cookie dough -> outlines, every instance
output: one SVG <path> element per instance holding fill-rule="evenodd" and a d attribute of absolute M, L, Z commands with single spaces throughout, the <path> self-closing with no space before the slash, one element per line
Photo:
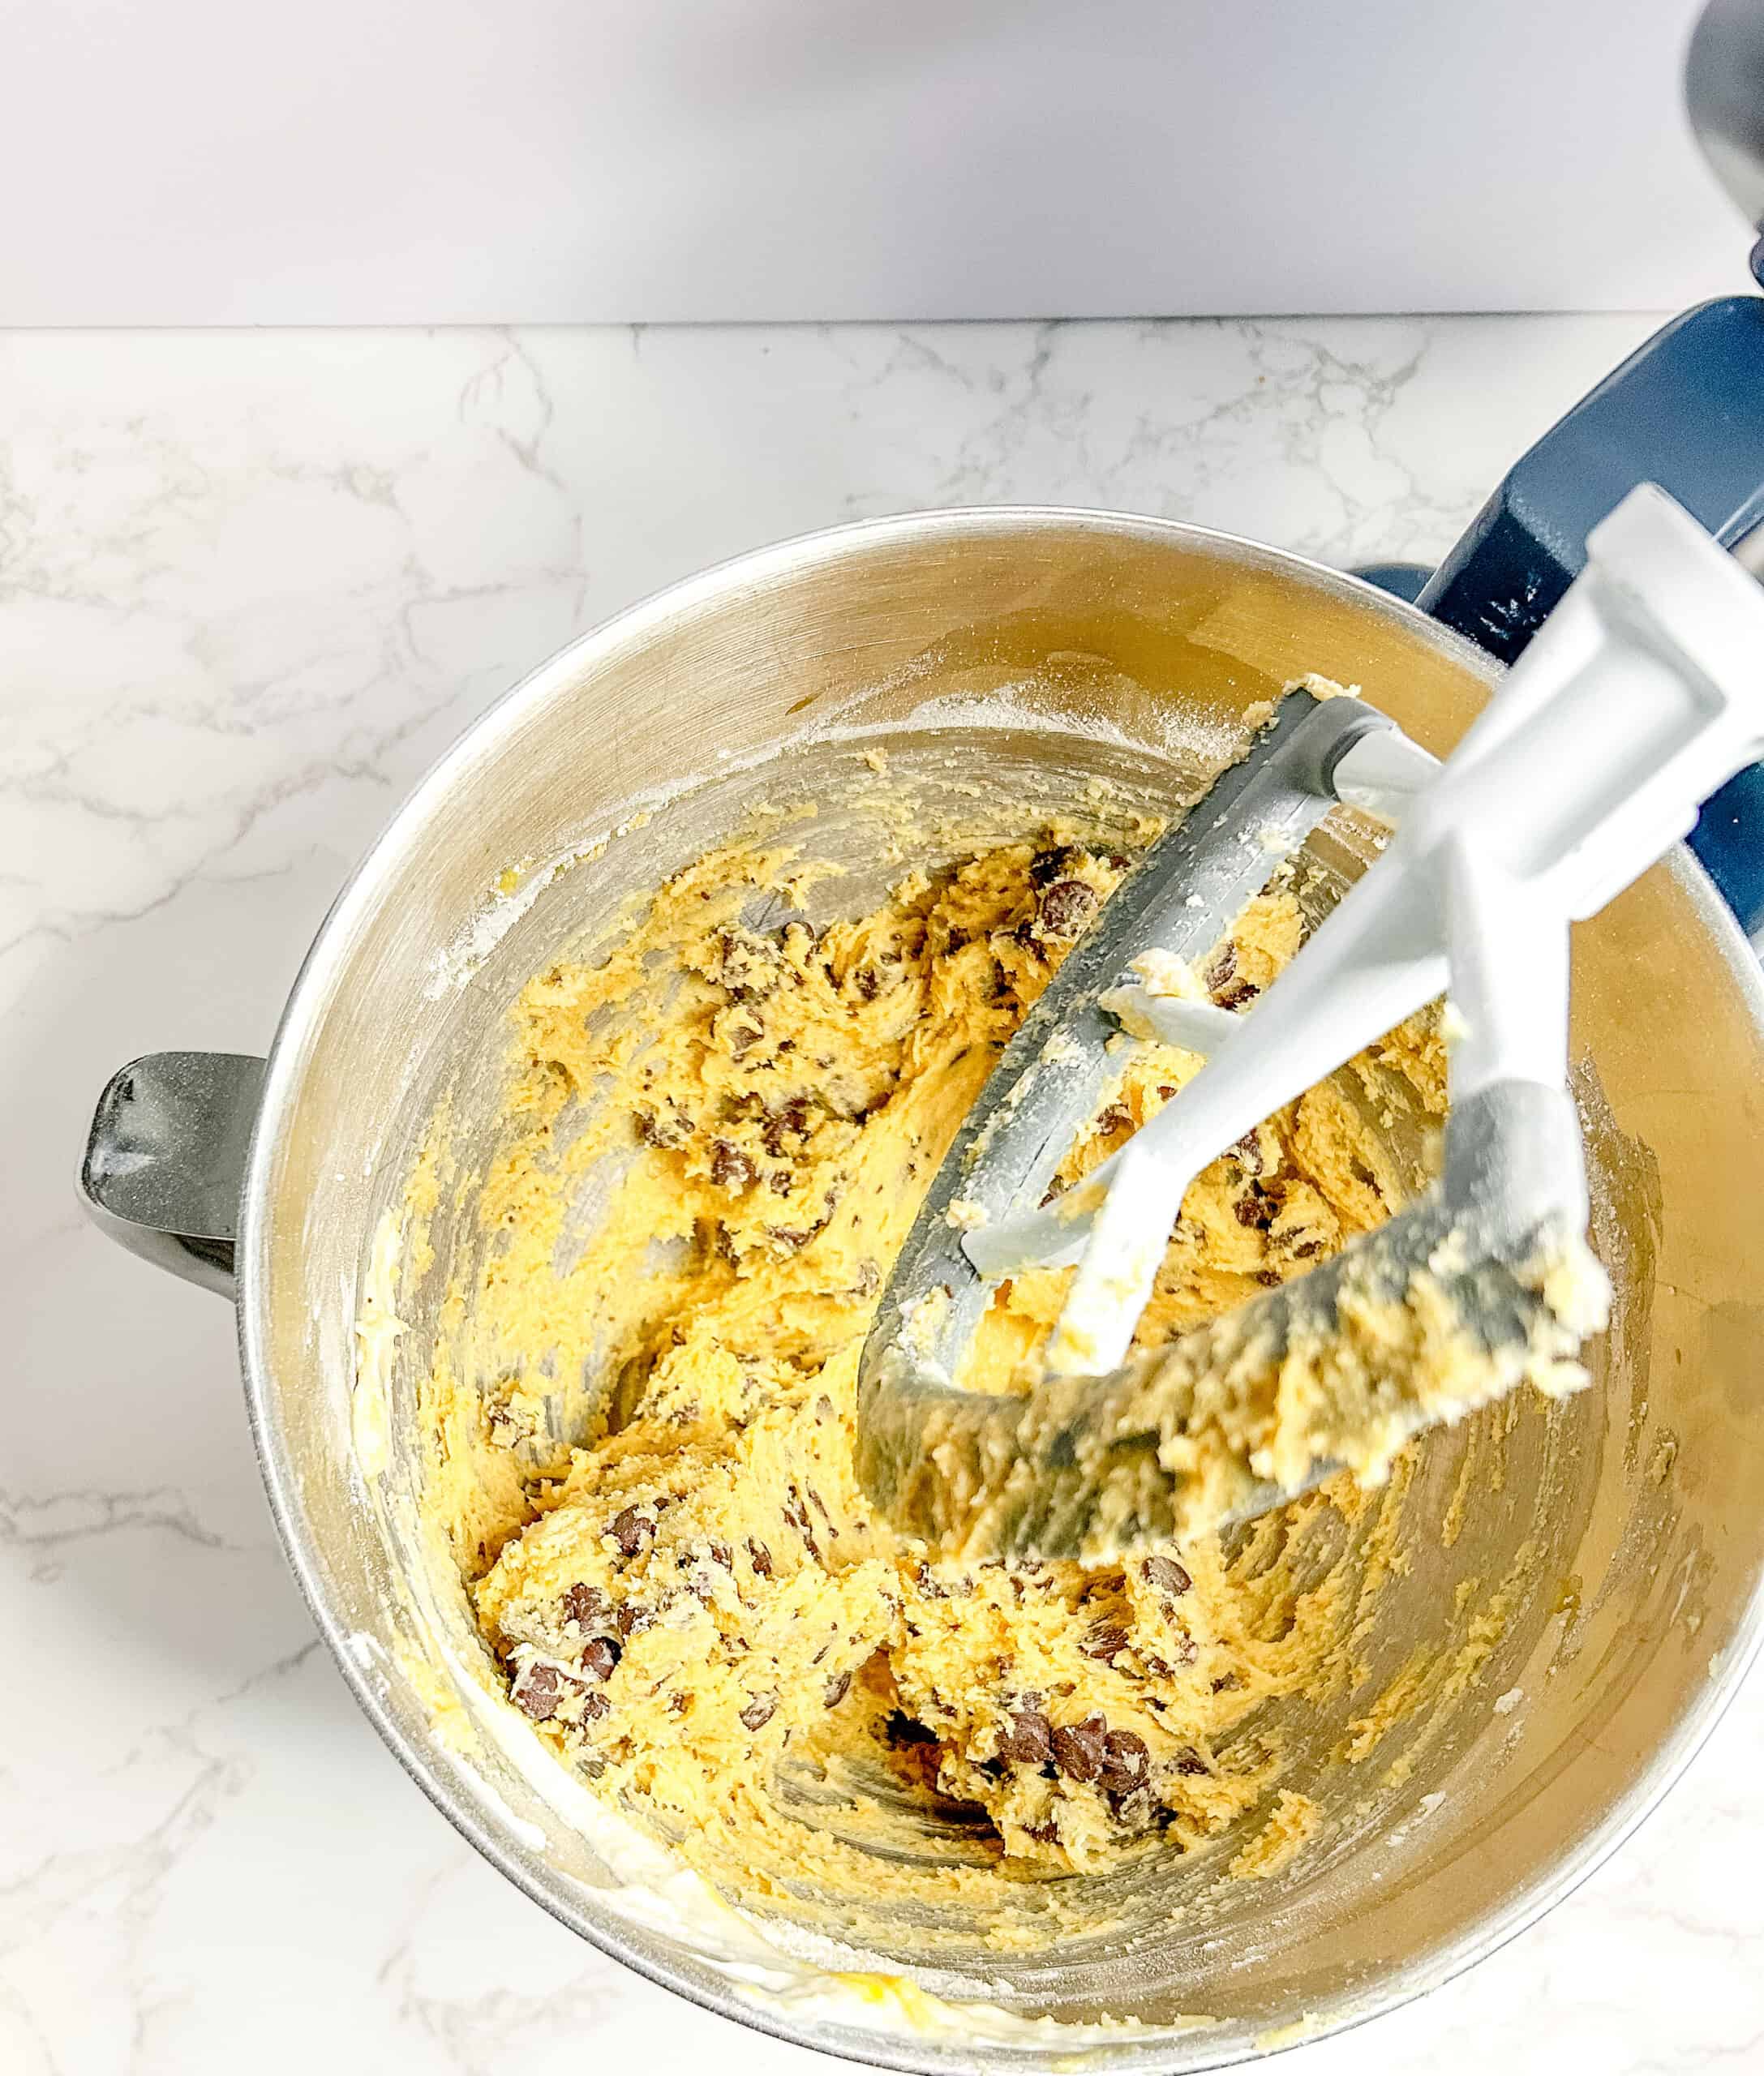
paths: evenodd
<path fill-rule="evenodd" d="M 484 1244 L 473 1272 L 454 1279 L 418 1405 L 427 1454 L 424 1507 L 457 1567 L 507 1692 L 562 1757 L 742 1902 L 846 1895 L 899 1908 L 1205 1844 L 1267 1800 L 1282 1771 L 1281 1740 L 1257 1715 L 1274 1696 L 1337 1695 L 1350 1685 L 1406 1470 L 1376 1494 L 1340 1478 L 1226 1542 L 1206 1536 L 1111 1565 L 936 1561 L 894 1535 L 864 1498 L 853 1470 L 855 1371 L 878 1293 L 926 1183 L 1003 1044 L 1128 861 L 1058 830 L 904 879 L 873 912 L 817 930 L 802 911 L 817 869 L 788 845 L 735 845 L 679 873 L 608 956 L 541 973 L 515 1007 L 515 1076 L 502 1155 L 474 1188 Z M 1190 1190 L 1140 1335 L 1151 1348 L 1313 1264 L 1384 1219 L 1405 1184 L 1377 1119 L 1398 1104 L 1419 1134 L 1444 1111 L 1444 1053 L 1426 1017 L 1244 1138 Z M 1299 941 L 1298 907 L 1278 891 L 1255 903 L 1205 967 L 1213 1000 L 1239 1006 L 1266 984 Z M 1000 1292 L 968 1381 L 1001 1390 L 1024 1375 L 1058 1310 L 1062 1276 L 1044 1271 Z M 1143 1045 L 1064 1172 L 1076 1179 L 1182 1086 L 1196 1057 Z M 1236 1869 L 1255 1875 L 1302 1849 L 1314 1821 L 1307 1803 L 1273 1804 L 1276 1836 Z M 922 1815 L 924 1853 L 874 1852 L 908 1804 Z"/>

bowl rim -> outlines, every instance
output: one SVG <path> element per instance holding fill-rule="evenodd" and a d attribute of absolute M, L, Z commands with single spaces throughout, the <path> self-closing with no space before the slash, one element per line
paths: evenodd
<path fill-rule="evenodd" d="M 277 1536 L 321 1636 L 357 1703 L 408 1777 L 481 1855 L 548 1914 L 610 1958 L 691 2002 L 764 2035 L 868 2065 L 930 2076 L 988 2065 L 1032 2070 L 1044 2062 L 1015 2044 L 948 2045 L 929 2035 L 866 2031 L 761 2002 L 711 1970 L 694 1975 L 643 1949 L 617 1924 L 598 1923 L 543 1879 L 476 1804 L 398 1726 L 328 1600 L 285 1432 L 272 1402 L 263 1267 L 269 1237 L 268 1185 L 303 1058 L 320 1026 L 331 985 L 376 899 L 380 883 L 426 822 L 434 804 L 460 783 L 487 749 L 577 675 L 586 656 L 649 640 L 673 618 L 727 591 L 886 546 L 1031 534 L 1056 529 L 1219 551 L 1226 559 L 1286 575 L 1394 620 L 1492 688 L 1503 668 L 1469 640 L 1365 580 L 1251 538 L 1175 520 L 1097 508 L 1020 504 L 930 508 L 809 530 L 732 555 L 652 590 L 560 646 L 470 722 L 406 796 L 346 878 L 297 972 L 271 1046 L 243 1185 L 237 1259 L 237 1323 L 242 1379 L 254 1445 Z M 1637 1830 L 1687 1770 L 1764 1648 L 1764 1571 L 1762 1568 L 1731 1643 L 1629 1792 L 1527 1888 L 1445 1944 L 1304 2014 L 1285 2040 L 1225 2027 L 1122 2034 L 1119 2045 L 1084 2044 L 1086 2062 L 1124 2076 L 1193 2076 L 1336 2035 L 1425 1995 L 1500 1949 L 1575 1890 Z M 1756 1024 L 1764 1032 L 1764 967 L 1694 856 L 1680 843 L 1665 861 L 1698 922 L 1710 933 Z"/>

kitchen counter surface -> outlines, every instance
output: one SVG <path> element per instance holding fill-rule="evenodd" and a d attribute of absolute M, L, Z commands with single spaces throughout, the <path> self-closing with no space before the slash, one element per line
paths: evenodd
<path fill-rule="evenodd" d="M 577 2072 L 832 2069 L 671 1999 L 557 1928 L 454 1837 L 382 1748 L 319 1645 L 275 1543 L 245 1429 L 226 1307 L 124 1255 L 82 1221 L 72 1184 L 92 1096 L 126 1057 L 165 1047 L 263 1050 L 302 952 L 354 857 L 439 750 L 525 667 L 631 598 L 705 563 L 790 532 L 917 505 L 1022 500 L 1143 509 L 1254 534 L 1337 562 L 1440 552 L 1515 453 L 1651 328 L 1639 317 L 821 329 L 0 336 L 0 1025 L 9 1118 L 0 1173 L 0 1307 L 11 1343 L 0 1478 L 0 2070 L 7 2076 L 261 2076 Z M 1564 2065 L 1617 2076 L 1764 2070 L 1764 1684 L 1754 1679 L 1661 1812 L 1567 1904 L 1473 1973 L 1362 2033 L 1294 2051 L 1292 2076 L 1339 2076 L 1373 2056 L 1438 2076 L 1553 2076 Z"/>

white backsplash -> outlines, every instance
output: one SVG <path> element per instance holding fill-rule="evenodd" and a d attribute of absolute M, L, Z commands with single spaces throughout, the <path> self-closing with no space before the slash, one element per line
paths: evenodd
<path fill-rule="evenodd" d="M 157 324 L 890 320 L 1320 311 L 1653 308 L 1746 287 L 1745 229 L 1697 158 L 1679 105 L 1682 53 L 1698 0 L 311 0 L 282 10 L 208 0 L 105 6 L 63 1 L 6 10 L 0 53 L 0 324 Z"/>

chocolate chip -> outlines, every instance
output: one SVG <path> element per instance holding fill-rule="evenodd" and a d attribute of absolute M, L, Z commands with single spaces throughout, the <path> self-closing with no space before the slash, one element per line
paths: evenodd
<path fill-rule="evenodd" d="M 1107 1792 L 1119 1795 L 1127 1795 L 1144 1783 L 1149 1774 L 1149 1750 L 1144 1739 L 1131 1731 L 1118 1730 L 1108 1731 L 1104 1742 L 1104 1759 L 1099 1782 Z"/>
<path fill-rule="evenodd" d="M 1098 898 L 1094 890 L 1081 880 L 1061 879 L 1047 886 L 1040 897 L 1039 920 L 1043 933 L 1057 938 L 1078 936 L 1097 906 Z"/>
<path fill-rule="evenodd" d="M 656 1617 L 653 1611 L 638 1603 L 626 1602 L 619 1606 L 615 1623 L 620 1636 L 627 1640 L 652 1625 Z"/>
<path fill-rule="evenodd" d="M 1204 1776 L 1211 1770 L 1200 1754 L 1191 1748 L 1179 1753 L 1174 1762 L 1178 1774 L 1191 1777 Z"/>
<path fill-rule="evenodd" d="M 1294 1242 L 1290 1246 L 1289 1252 L 1294 1259 L 1309 1259 L 1320 1255 L 1324 1247 L 1324 1241 L 1315 1235 L 1308 1235 Z"/>
<path fill-rule="evenodd" d="M 561 1606 L 564 1619 L 585 1628 L 590 1628 L 605 1618 L 609 1611 L 609 1604 L 604 1594 L 590 1584 L 578 1582 L 568 1589 L 562 1597 Z"/>
<path fill-rule="evenodd" d="M 832 1676 L 826 1684 L 824 1696 L 824 1706 L 830 1709 L 843 1701 L 848 1692 L 852 1684 L 852 1674 L 848 1671 L 841 1671 Z"/>
<path fill-rule="evenodd" d="M 730 1141 L 721 1137 L 711 1140 L 710 1171 L 713 1183 L 735 1194 L 752 1185 L 758 1173 L 752 1160 Z"/>
<path fill-rule="evenodd" d="M 1234 1011 L 1257 997 L 1261 991 L 1258 985 L 1246 980 L 1239 980 L 1213 993 L 1213 1001 L 1217 1006 Z"/>
<path fill-rule="evenodd" d="M 1082 1784 L 1095 1781 L 1101 1772 L 1105 1756 L 1106 1722 L 1100 1714 L 1092 1714 L 1079 1724 L 1058 1726 L 1051 1731 L 1051 1752 L 1054 1764 L 1069 1778 Z"/>
<path fill-rule="evenodd" d="M 732 1572 L 733 1562 L 732 1553 L 727 1546 L 713 1541 L 708 1546 L 708 1555 L 712 1561 Z"/>
<path fill-rule="evenodd" d="M 1028 877 L 1032 884 L 1038 887 L 1045 887 L 1056 880 L 1068 877 L 1072 870 L 1081 863 L 1081 854 L 1070 846 L 1044 847 L 1034 855 L 1028 867 Z"/>
<path fill-rule="evenodd" d="M 622 1655 L 622 1646 L 614 1637 L 598 1636 L 590 1639 L 583 1649 L 582 1661 L 582 1671 L 586 1675 L 599 1682 L 604 1682 L 616 1668 Z"/>
<path fill-rule="evenodd" d="M 614 1518 L 608 1530 L 625 1558 L 635 1557 L 647 1542 L 653 1541 L 656 1530 L 655 1521 L 633 1505 L 624 1508 Z"/>
<path fill-rule="evenodd" d="M 871 968 L 865 967 L 858 970 L 855 976 L 856 989 L 860 998 L 865 1002 L 873 1001 L 880 990 L 880 980 L 877 973 Z"/>
<path fill-rule="evenodd" d="M 1052 1756 L 1052 1727 L 1046 1716 L 1036 1709 L 1024 1709 L 1011 1717 L 1009 1730 L 999 1742 L 999 1755 L 1012 1763 L 1040 1766 Z"/>
<path fill-rule="evenodd" d="M 1205 984 L 1216 1000 L 1220 991 L 1231 982 L 1237 972 L 1238 957 L 1235 944 L 1228 938 L 1217 950 L 1204 970 L 1203 977 Z"/>
<path fill-rule="evenodd" d="M 816 1229 L 801 1229 L 768 1228 L 768 1237 L 774 1242 L 793 1252 L 805 1246 L 813 1237 Z"/>
<path fill-rule="evenodd" d="M 1239 1676 L 1235 1671 L 1229 1671 L 1213 1680 L 1211 1684 L 1211 1691 L 1216 1693 L 1238 1689 L 1243 1684 Z"/>
<path fill-rule="evenodd" d="M 1128 1636 L 1127 1630 L 1118 1623 L 1104 1620 L 1093 1625 L 1084 1638 L 1080 1648 L 1085 1656 L 1103 1662 L 1110 1662 L 1127 1646 Z"/>
<path fill-rule="evenodd" d="M 1133 1128 L 1133 1119 L 1131 1111 L 1123 1105 L 1117 1104 L 1110 1105 L 1101 1112 L 1096 1122 L 1098 1132 L 1109 1133 Z"/>
<path fill-rule="evenodd" d="M 520 1671 L 511 1687 L 511 1698 L 533 1721 L 546 1721 L 556 1714 L 560 1698 L 559 1672 L 551 1665 L 534 1662 Z"/>
<path fill-rule="evenodd" d="M 884 1734 L 891 1745 L 903 1748 L 935 1745 L 938 1741 L 937 1733 L 899 1709 L 890 1711 L 883 1723 Z"/>
<path fill-rule="evenodd" d="M 751 1731 L 757 1731 L 770 1721 L 778 1707 L 778 1696 L 770 1694 L 757 1696 L 748 1703 L 740 1713 L 740 1719 L 744 1726 Z"/>
<path fill-rule="evenodd" d="M 1174 1086 L 1161 1084 L 1157 1087 L 1157 1092 L 1161 1100 L 1167 1101 L 1174 1098 L 1178 1092 Z"/>
<path fill-rule="evenodd" d="M 1248 1190 L 1233 1202 L 1234 1215 L 1240 1225 L 1251 1229 L 1265 1230 L 1272 1221 L 1275 1207 L 1261 1192 L 1258 1186 L 1252 1184 Z"/>
<path fill-rule="evenodd" d="M 694 1129 L 691 1120 L 671 1108 L 664 1113 L 638 1112 L 635 1119 L 638 1136 L 644 1143 L 663 1149 L 678 1148 L 691 1137 Z"/>
<path fill-rule="evenodd" d="M 1234 1156 L 1247 1173 L 1256 1176 L 1263 1172 L 1264 1165 L 1258 1130 L 1253 1128 L 1237 1140 L 1227 1150 Z"/>
<path fill-rule="evenodd" d="M 603 1695 L 590 1692 L 583 1696 L 581 1705 L 581 1716 L 584 1722 L 599 1720 L 611 1713 L 611 1702 Z"/>
<path fill-rule="evenodd" d="M 790 1137 L 807 1138 L 812 1109 L 807 1097 L 793 1096 L 769 1116 L 762 1134 L 766 1150 L 775 1156 L 782 1156 L 786 1150 L 785 1141 Z"/>
<path fill-rule="evenodd" d="M 1037 1825 L 1024 1826 L 1026 1835 L 1041 1843 L 1049 1845 L 1056 1844 L 1058 1841 L 1057 1827 L 1054 1821 L 1049 1821 Z"/>
<path fill-rule="evenodd" d="M 780 1510 L 787 1524 L 796 1530 L 811 1556 L 818 1562 L 821 1554 L 806 1508 L 796 1488 L 791 1486 Z"/>
<path fill-rule="evenodd" d="M 770 1551 L 764 1544 L 749 1537 L 746 1545 L 752 1570 L 757 1576 L 769 1577 L 773 1575 L 773 1561 Z"/>
<path fill-rule="evenodd" d="M 1157 1591 L 1173 1598 L 1180 1597 L 1191 1590 L 1193 1582 L 1191 1576 L 1179 1562 L 1165 1555 L 1153 1555 L 1144 1561 L 1143 1570 L 1147 1581 Z"/>

